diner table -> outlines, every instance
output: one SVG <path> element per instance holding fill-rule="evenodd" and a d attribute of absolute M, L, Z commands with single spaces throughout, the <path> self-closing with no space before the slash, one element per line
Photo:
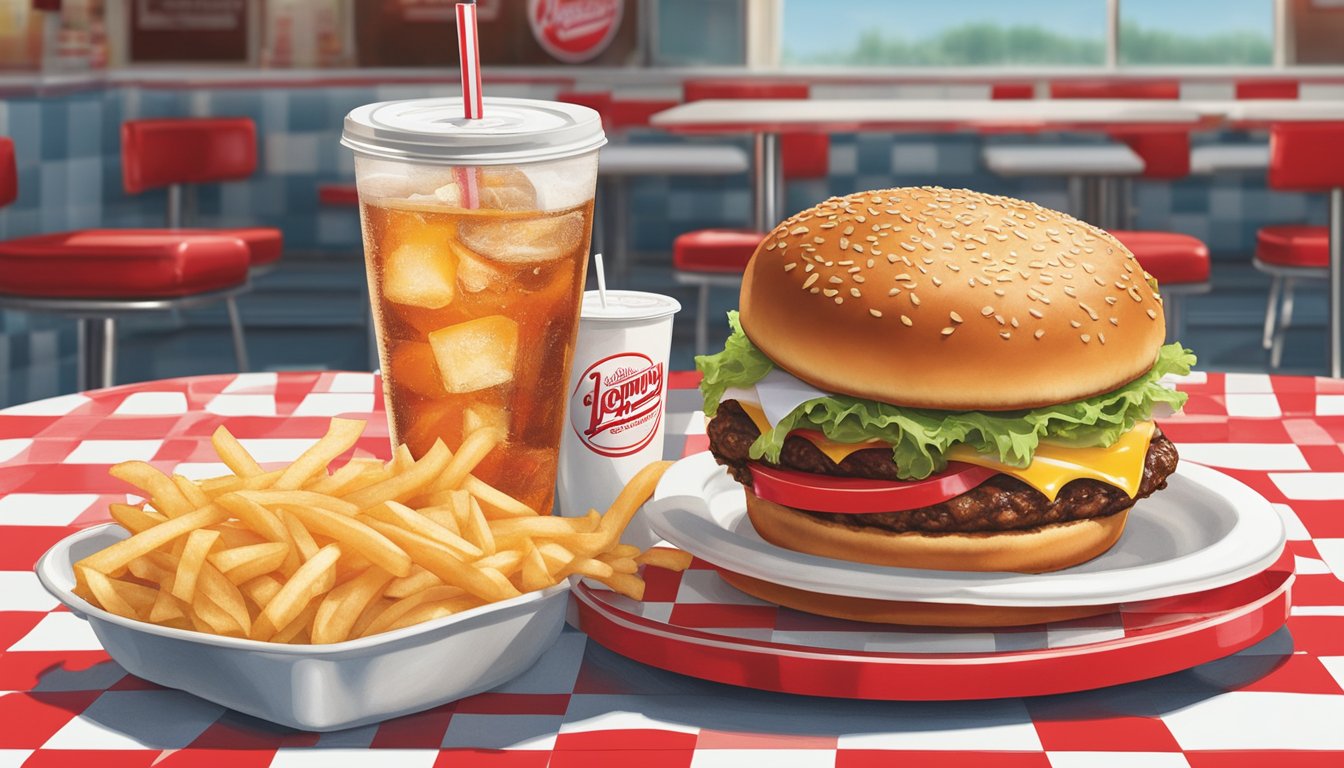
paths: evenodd
<path fill-rule="evenodd" d="M 114 462 L 137 458 L 196 478 L 222 473 L 208 438 L 225 424 L 263 464 L 290 461 L 324 432 L 332 415 L 368 418 L 369 427 L 354 454 L 387 458 L 389 450 L 379 379 L 368 373 L 287 372 L 204 376 L 147 382 L 57 397 L 0 410 L 0 692 L 0 765 L 439 766 L 875 766 L 882 765 L 1283 767 L 1344 766 L 1344 386 L 1338 379 L 1197 372 L 1178 383 L 1191 396 L 1183 415 L 1160 421 L 1186 461 L 1208 464 L 1250 486 L 1274 504 L 1290 539 L 1279 567 L 1297 571 L 1287 624 L 1235 656 L 1157 678 L 1079 693 L 972 701 L 867 701 L 788 695 L 711 682 L 645 666 L 612 652 L 570 627 L 532 669 L 496 690 L 384 723 L 324 734 L 291 731 L 128 675 L 104 653 L 88 626 L 44 591 L 31 569 L 44 550 L 73 531 L 107 521 L 107 503 L 124 500 L 128 489 L 106 474 Z M 665 455 L 673 459 L 700 451 L 707 445 L 695 374 L 670 374 Z M 758 607 L 753 615 L 768 622 L 782 609 Z"/>

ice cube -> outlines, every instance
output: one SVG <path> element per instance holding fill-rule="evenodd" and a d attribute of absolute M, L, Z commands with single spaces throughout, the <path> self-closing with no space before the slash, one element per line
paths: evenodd
<path fill-rule="evenodd" d="M 535 218 L 521 218 L 482 216 L 463 219 L 459 229 L 460 239 L 468 248 L 487 258 L 506 263 L 523 264 L 551 261 L 562 258 L 574 252 L 580 245 L 585 233 L 584 213 L 579 210 L 558 215 L 545 215 Z"/>
<path fill-rule="evenodd" d="M 490 263 L 463 246 L 454 242 L 453 247 L 458 259 L 457 277 L 462 290 L 469 293 L 479 293 L 490 289 L 501 290 L 506 289 L 508 276 L 498 265 Z"/>
<path fill-rule="evenodd" d="M 538 206 L 535 188 L 523 172 L 515 168 L 504 167 L 483 169 L 480 176 L 481 207 L 486 209 L 507 210 L 536 210 Z"/>
<path fill-rule="evenodd" d="M 383 291 L 388 300 L 400 304 L 439 310 L 453 301 L 456 278 L 455 257 L 450 248 L 434 246 L 426 243 L 408 243 L 400 246 L 390 253 L 385 261 L 383 275 Z"/>
<path fill-rule="evenodd" d="M 476 403 L 466 408 L 463 415 L 463 441 L 470 434 L 483 427 L 490 427 L 495 428 L 507 435 L 508 429 L 508 418 L 505 409 L 498 405 L 483 403 Z"/>
<path fill-rule="evenodd" d="M 493 315 L 442 328 L 427 335 L 443 382 L 449 393 L 472 392 L 509 382 L 513 378 L 518 346 L 518 327 L 516 321 L 501 315 Z"/>
<path fill-rule="evenodd" d="M 441 381 L 435 354 L 429 344 L 415 341 L 397 340 L 391 350 L 387 374 L 393 386 L 406 388 L 418 395 L 426 397 L 441 397 L 447 393 Z"/>

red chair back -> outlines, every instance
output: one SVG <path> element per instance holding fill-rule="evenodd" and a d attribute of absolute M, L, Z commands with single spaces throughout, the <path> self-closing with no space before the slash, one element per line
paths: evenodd
<path fill-rule="evenodd" d="M 0 137 L 0 207 L 10 204 L 17 198 L 18 190 L 18 184 L 15 153 L 13 141 L 7 137 Z"/>
<path fill-rule="evenodd" d="M 1298 122 L 1276 124 L 1271 127 L 1268 183 L 1271 188 L 1295 191 L 1322 191 L 1344 187 L 1344 154 L 1338 150 L 1344 143 L 1344 122 Z"/>
<path fill-rule="evenodd" d="M 1057 99 L 1180 99 L 1180 82 L 1173 80 L 1069 80 L 1050 83 L 1050 97 Z"/>
<path fill-rule="evenodd" d="M 242 179 L 254 173 L 257 162 L 256 128 L 252 120 L 247 118 L 187 118 L 183 119 L 155 119 L 126 121 L 122 126 L 123 185 L 127 193 L 134 194 L 150 189 L 174 185 Z"/>
<path fill-rule="evenodd" d="M 1029 100 L 1035 98 L 1035 85 L 1031 83 L 992 83 L 991 90 L 991 100 Z"/>
<path fill-rule="evenodd" d="M 810 97 L 810 87 L 804 83 L 768 81 L 721 79 L 691 80 L 683 82 L 683 98 L 687 102 L 709 99 L 805 99 Z M 822 134 L 784 134 L 780 142 L 783 170 L 786 179 L 810 179 L 825 178 L 829 171 L 829 136 Z"/>
<path fill-rule="evenodd" d="M 1270 99 L 1299 99 L 1299 82 L 1295 80 L 1248 80 L 1235 83 L 1235 98 L 1241 100 Z"/>
<path fill-rule="evenodd" d="M 649 126 L 651 117 L 657 113 L 676 106 L 679 102 L 671 99 L 612 99 L 609 111 L 612 129 L 644 128 Z"/>

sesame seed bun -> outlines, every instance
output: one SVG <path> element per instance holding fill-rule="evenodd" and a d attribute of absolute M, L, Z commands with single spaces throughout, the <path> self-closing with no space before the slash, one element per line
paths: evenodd
<path fill-rule="evenodd" d="M 940 570 L 1038 573 L 1059 570 L 1091 560 L 1111 548 L 1122 534 L 1127 518 L 1128 508 L 1106 516 L 1045 525 L 1018 531 L 933 534 L 918 532 L 896 533 L 855 528 L 824 520 L 778 503 L 758 498 L 749 488 L 745 490 L 747 515 L 758 534 L 772 544 L 796 551 L 843 560 L 900 567 Z"/>
<path fill-rule="evenodd" d="M 762 240 L 745 272 L 740 301 L 741 324 L 749 339 L 779 366 L 820 389 L 899 405 L 949 410 L 1015 410 L 1077 400 L 1121 387 L 1150 370 L 1166 333 L 1163 306 L 1133 255 L 1110 234 L 1065 214 L 1020 200 L 964 190 L 916 187 L 864 192 L 825 201 L 784 221 Z"/>

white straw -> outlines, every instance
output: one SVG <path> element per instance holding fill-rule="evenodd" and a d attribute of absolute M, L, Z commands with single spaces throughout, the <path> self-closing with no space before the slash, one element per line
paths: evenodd
<path fill-rule="evenodd" d="M 600 301 L 603 308 L 607 308 L 606 285 L 603 260 L 603 256 L 600 252 L 594 254 L 595 265 L 599 296 Z"/>

